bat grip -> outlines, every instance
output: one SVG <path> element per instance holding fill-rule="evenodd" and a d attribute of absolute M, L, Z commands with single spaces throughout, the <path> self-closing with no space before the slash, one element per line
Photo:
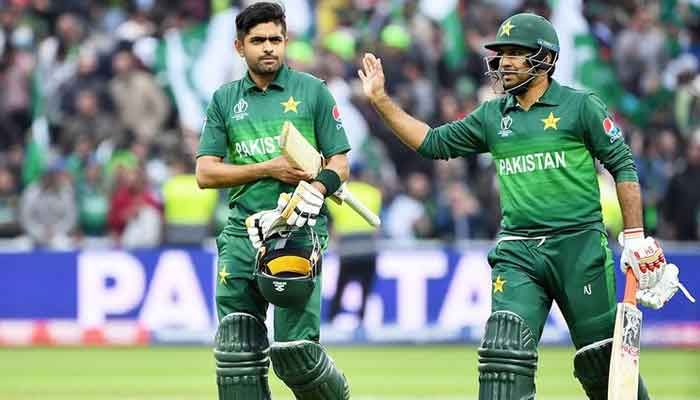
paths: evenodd
<path fill-rule="evenodd" d="M 348 195 L 344 200 L 348 205 L 368 222 L 371 226 L 375 227 L 379 227 L 381 223 L 379 217 L 370 210 L 363 204 L 355 199 L 352 195 Z"/>
<path fill-rule="evenodd" d="M 623 302 L 634 305 L 636 305 L 636 294 L 638 286 L 638 282 L 631 267 L 626 270 L 626 281 L 624 293 Z"/>

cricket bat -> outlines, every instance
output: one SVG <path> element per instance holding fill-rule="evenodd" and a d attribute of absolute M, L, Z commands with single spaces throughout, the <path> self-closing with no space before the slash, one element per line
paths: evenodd
<path fill-rule="evenodd" d="M 311 174 L 315 177 L 321 170 L 324 166 L 324 161 L 323 157 L 305 138 L 290 121 L 285 121 L 283 125 L 282 131 L 279 142 L 283 154 L 289 161 L 293 165 Z M 356 212 L 372 226 L 377 227 L 381 224 L 380 218 L 363 204 L 356 199 L 346 188 L 345 195 L 340 198 L 332 199 L 339 204 L 345 202 Z"/>
<path fill-rule="evenodd" d="M 626 270 L 626 282 L 623 301 L 617 305 L 616 317 L 614 331 L 609 375 L 608 394 L 608 400 L 636 400 L 638 393 L 639 365 L 640 345 L 642 314 L 636 305 L 636 294 L 638 283 L 631 268 Z"/>

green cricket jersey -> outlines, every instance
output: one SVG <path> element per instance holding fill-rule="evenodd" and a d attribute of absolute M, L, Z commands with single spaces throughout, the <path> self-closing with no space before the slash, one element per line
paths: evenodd
<path fill-rule="evenodd" d="M 594 94 L 565 87 L 552 80 L 547 91 L 528 111 L 522 110 L 513 94 L 483 103 L 473 112 L 463 119 L 431 129 L 417 152 L 428 158 L 445 159 L 476 153 L 489 152 L 493 155 L 499 182 L 502 214 L 501 234 L 531 236 L 545 235 L 568 230 L 596 229 L 604 232 L 594 158 L 600 160 L 617 181 L 637 181 L 637 174 L 630 150 L 601 100 Z"/>
<path fill-rule="evenodd" d="M 347 152 L 350 148 L 336 103 L 323 81 L 308 74 L 296 71 L 283 64 L 266 91 L 259 89 L 247 73 L 244 78 L 224 85 L 215 92 L 207 110 L 205 123 L 201 135 L 197 156 L 210 155 L 227 158 L 230 163 L 241 165 L 263 162 L 281 155 L 279 139 L 283 123 L 287 120 L 291 121 L 310 143 L 326 157 Z M 253 182 L 230 188 L 229 199 L 231 211 L 226 229 L 230 234 L 247 236 L 244 220 L 250 215 L 262 210 L 275 208 L 279 194 L 283 192 L 293 192 L 295 187 L 271 178 L 262 178 Z M 324 206 L 317 221 L 316 230 L 320 235 L 327 235 L 327 210 Z"/>

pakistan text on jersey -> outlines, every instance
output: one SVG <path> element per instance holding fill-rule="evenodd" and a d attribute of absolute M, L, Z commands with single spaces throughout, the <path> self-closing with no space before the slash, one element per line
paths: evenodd
<path fill-rule="evenodd" d="M 500 176 L 522 173 L 527 173 L 539 170 L 566 168 L 566 162 L 565 151 L 555 152 L 536 153 L 507 158 L 498 160 L 498 171 Z"/>
<path fill-rule="evenodd" d="M 236 156 L 241 157 L 246 157 L 277 153 L 280 151 L 279 141 L 280 135 L 272 137 L 265 137 L 237 142 L 234 145 Z"/>

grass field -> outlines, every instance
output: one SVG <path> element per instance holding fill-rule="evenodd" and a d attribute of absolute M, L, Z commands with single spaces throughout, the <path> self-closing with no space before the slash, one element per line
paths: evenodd
<path fill-rule="evenodd" d="M 54 348 L 0 349 L 0 400 L 81 400 L 85 399 L 126 400 L 185 400 L 216 399 L 213 363 L 210 349 L 203 347 L 105 348 Z M 424 399 L 442 400 L 475 399 L 477 393 L 476 358 L 474 346 L 424 346 L 398 347 L 331 347 L 329 351 L 351 381 L 353 400 L 401 400 Z M 641 367 L 655 400 L 681 400 L 700 399 L 700 350 L 663 350 L 643 349 Z M 573 348 L 542 348 L 537 379 L 539 399 L 555 400 L 586 399 L 571 371 Z M 290 392 L 270 373 L 274 400 L 293 399 Z"/>

